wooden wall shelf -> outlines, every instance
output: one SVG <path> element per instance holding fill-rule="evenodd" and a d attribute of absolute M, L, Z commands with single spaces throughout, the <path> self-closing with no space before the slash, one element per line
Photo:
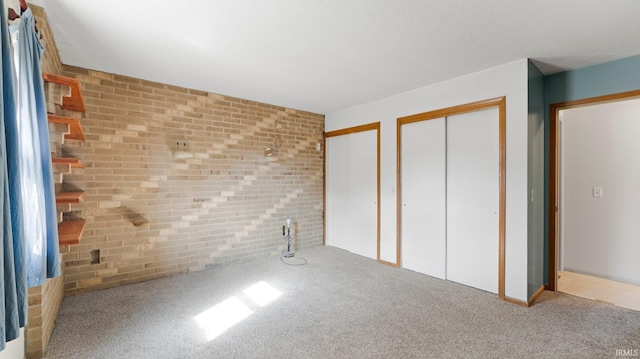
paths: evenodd
<path fill-rule="evenodd" d="M 48 121 L 51 123 L 67 125 L 68 129 L 60 146 L 64 145 L 64 140 L 86 140 L 84 131 L 78 118 L 54 115 L 59 109 L 76 112 L 86 112 L 80 81 L 76 79 L 55 74 L 43 73 L 42 76 L 45 82 L 49 83 L 48 95 L 56 98 L 47 98 Z M 59 245 L 71 245 L 80 243 L 87 220 L 81 219 L 62 220 L 58 225 Z M 71 204 L 77 204 L 83 202 L 86 194 L 80 191 L 71 191 L 56 193 L 56 201 L 58 214 L 71 211 Z M 78 158 L 52 157 L 52 164 L 58 165 L 58 169 L 64 169 L 67 174 L 71 168 L 86 168 Z M 55 126 L 57 131 L 63 131 L 59 126 Z M 59 157 L 61 151 L 56 151 Z"/>
<path fill-rule="evenodd" d="M 60 245 L 69 245 L 78 244 L 82 237 L 84 230 L 86 222 L 83 218 L 78 220 L 67 220 L 60 222 L 58 226 L 59 242 Z"/>
<path fill-rule="evenodd" d="M 43 73 L 43 77 L 44 81 L 68 86 L 71 88 L 71 96 L 67 97 L 63 97 L 61 108 L 65 110 L 81 112 L 86 112 L 84 101 L 80 86 L 80 82 L 76 79 L 54 74 Z"/>
<path fill-rule="evenodd" d="M 69 164 L 71 168 L 85 168 L 85 166 L 79 159 L 75 158 L 52 158 L 52 163 L 55 164 Z"/>
<path fill-rule="evenodd" d="M 85 194 L 86 196 L 85 192 L 60 192 L 56 194 L 56 204 L 75 204 L 80 203 L 84 200 Z"/>
<path fill-rule="evenodd" d="M 84 132 L 80 123 L 79 119 L 70 117 L 60 116 L 49 114 L 48 117 L 48 121 L 52 123 L 66 124 L 69 125 L 70 132 L 64 136 L 65 139 L 82 140 L 82 141 L 86 140 Z"/>

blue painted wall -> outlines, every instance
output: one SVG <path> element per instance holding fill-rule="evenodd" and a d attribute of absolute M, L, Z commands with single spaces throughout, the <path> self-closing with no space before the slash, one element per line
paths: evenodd
<path fill-rule="evenodd" d="M 640 55 L 555 74 L 544 77 L 545 143 L 544 152 L 545 169 L 549 169 L 549 151 L 550 147 L 549 138 L 549 108 L 551 104 L 588 98 L 636 90 L 640 89 Z M 545 196 L 544 235 L 548 239 L 548 216 L 549 182 L 546 174 L 544 186 Z M 548 277 L 548 240 L 544 240 L 544 280 L 546 285 Z"/>
<path fill-rule="evenodd" d="M 587 98 L 604 95 L 636 90 L 640 88 L 640 55 L 605 63 L 551 75 L 545 77 L 545 99 L 547 111 L 550 104 Z"/>

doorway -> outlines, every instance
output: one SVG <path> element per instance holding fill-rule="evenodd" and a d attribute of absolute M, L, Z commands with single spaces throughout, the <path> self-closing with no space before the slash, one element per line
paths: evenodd
<path fill-rule="evenodd" d="M 640 171 L 636 165 L 640 147 L 636 140 L 640 127 L 637 117 L 640 112 L 640 90 L 552 105 L 550 113 L 551 132 L 549 226 L 549 289 L 624 306 L 635 300 L 640 307 L 640 297 L 628 297 L 640 282 L 640 263 L 632 257 L 640 248 L 636 239 L 640 232 L 640 224 L 636 224 L 640 209 L 636 204 L 640 199 L 640 189 L 636 186 L 640 179 Z"/>

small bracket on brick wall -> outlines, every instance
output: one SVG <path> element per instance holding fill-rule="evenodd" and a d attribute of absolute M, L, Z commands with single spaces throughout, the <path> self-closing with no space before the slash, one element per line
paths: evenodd
<path fill-rule="evenodd" d="M 173 151 L 187 151 L 189 150 L 189 146 L 188 146 L 186 141 L 176 141 L 173 148 Z"/>
<path fill-rule="evenodd" d="M 149 224 L 149 220 L 143 215 L 145 214 L 139 213 L 137 212 L 128 207 L 119 207 L 121 208 L 119 209 L 123 211 L 124 218 L 131 222 L 135 227 L 147 227 Z"/>
<path fill-rule="evenodd" d="M 182 159 L 194 158 L 194 155 L 190 150 L 189 146 L 186 141 L 182 140 L 177 140 L 173 142 L 173 146 L 172 151 L 173 158 Z"/>

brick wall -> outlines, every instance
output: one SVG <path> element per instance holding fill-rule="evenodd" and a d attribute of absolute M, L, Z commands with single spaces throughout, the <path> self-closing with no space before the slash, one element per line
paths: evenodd
<path fill-rule="evenodd" d="M 87 109 L 81 121 L 87 138 L 85 142 L 65 140 L 65 149 L 69 155 L 80 158 L 87 166 L 65 176 L 65 189 L 83 189 L 87 194 L 84 203 L 72 206 L 79 216 L 88 220 L 81 244 L 62 247 L 65 293 L 70 294 L 106 288 L 203 269 L 227 263 L 280 253 L 283 247 L 281 227 L 290 215 L 294 224 L 296 248 L 321 244 L 323 233 L 323 151 L 323 116 L 316 114 L 75 67 L 63 66 L 64 75 L 81 80 Z M 175 158 L 178 151 L 192 154 L 193 158 Z"/>
<path fill-rule="evenodd" d="M 43 286 L 29 288 L 28 293 L 28 299 L 29 303 L 28 312 L 28 324 L 25 331 L 26 335 L 26 350 L 27 358 L 33 359 L 42 357 L 48 344 L 51 334 L 54 328 L 55 323 L 63 297 L 63 276 L 52 279 L 48 279 Z"/>
<path fill-rule="evenodd" d="M 44 72 L 58 74 L 62 74 L 62 65 L 54 38 L 44 9 L 38 6 L 29 5 L 37 21 L 37 25 L 39 32 L 42 36 L 41 41 L 44 47 L 43 57 L 41 62 L 41 66 Z"/>

